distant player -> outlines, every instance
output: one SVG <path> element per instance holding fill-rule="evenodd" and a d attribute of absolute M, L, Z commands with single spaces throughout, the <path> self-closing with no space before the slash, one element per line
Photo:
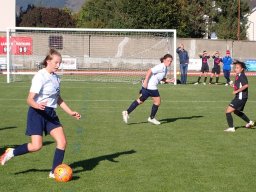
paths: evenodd
<path fill-rule="evenodd" d="M 221 69 L 220 65 L 222 61 L 222 58 L 220 58 L 219 53 L 219 51 L 216 51 L 214 55 L 212 57 L 214 61 L 214 67 L 212 69 L 212 73 L 210 79 L 209 84 L 212 84 L 213 77 L 216 76 L 216 83 L 214 84 L 218 84 L 219 82 L 219 77 Z"/>
<path fill-rule="evenodd" d="M 46 57 L 43 62 L 44 68 L 38 71 L 33 78 L 31 87 L 28 95 L 27 102 L 29 106 L 27 117 L 27 124 L 26 135 L 31 137 L 31 143 L 26 143 L 15 148 L 8 148 L 5 152 L 1 157 L 1 164 L 4 165 L 7 161 L 16 156 L 23 155 L 27 153 L 39 151 L 42 147 L 43 139 L 43 133 L 51 135 L 55 140 L 57 144 L 53 161 L 52 169 L 49 175 L 49 178 L 54 178 L 53 172 L 55 168 L 63 162 L 66 145 L 66 139 L 63 128 L 55 111 L 58 105 L 68 114 L 73 117 L 77 119 L 81 117 L 79 113 L 71 110 L 61 97 L 60 94 L 60 80 L 57 74 L 55 73 L 58 69 L 60 65 L 62 59 L 60 53 L 55 50 L 51 49 Z"/>
<path fill-rule="evenodd" d="M 184 49 L 184 45 L 182 44 L 180 44 L 176 51 L 179 56 L 180 66 L 181 83 L 182 84 L 186 84 L 187 82 L 187 69 L 188 71 L 189 58 L 187 50 Z"/>
<path fill-rule="evenodd" d="M 204 78 L 205 76 L 203 84 L 206 85 L 207 77 L 207 75 L 209 71 L 209 67 L 208 60 L 210 57 L 207 53 L 207 51 L 203 51 L 203 54 L 199 54 L 199 56 L 202 60 L 201 72 L 199 77 L 198 78 L 197 82 L 194 84 L 197 85 L 201 82 L 200 81 L 203 74 L 204 74 Z"/>
<path fill-rule="evenodd" d="M 166 54 L 160 59 L 161 63 L 152 68 L 147 71 L 145 79 L 143 83 L 142 88 L 140 91 L 140 97 L 131 104 L 130 106 L 127 110 L 122 112 L 123 119 L 125 123 L 128 123 L 129 114 L 139 105 L 145 102 L 148 98 L 148 97 L 152 97 L 153 101 L 153 104 L 150 116 L 148 119 L 148 122 L 158 125 L 161 124 L 160 122 L 155 119 L 156 114 L 160 105 L 161 101 L 160 95 L 157 86 L 160 82 L 161 81 L 163 81 L 167 83 L 171 83 L 174 82 L 174 79 L 167 79 L 165 78 L 167 74 L 168 70 L 168 68 L 171 64 L 173 60 L 173 59 L 172 55 L 168 54 Z"/>
<path fill-rule="evenodd" d="M 226 56 L 222 58 L 223 68 L 224 77 L 226 78 L 226 82 L 225 86 L 232 85 L 233 83 L 234 82 L 230 80 L 231 64 L 232 66 L 233 60 L 230 55 L 230 51 L 228 49 L 226 52 Z"/>
<path fill-rule="evenodd" d="M 230 132 L 235 132 L 235 129 L 233 123 L 233 119 L 231 113 L 233 113 L 233 112 L 247 123 L 245 128 L 249 128 L 253 126 L 254 126 L 254 122 L 249 119 L 243 112 L 243 110 L 247 101 L 248 97 L 248 82 L 247 78 L 245 74 L 245 70 L 246 68 L 245 63 L 238 61 L 234 63 L 235 65 L 235 71 L 236 75 L 235 79 L 233 95 L 234 93 L 235 97 L 231 102 L 227 108 L 226 111 L 226 116 L 229 128 L 228 128 L 223 131 Z"/>

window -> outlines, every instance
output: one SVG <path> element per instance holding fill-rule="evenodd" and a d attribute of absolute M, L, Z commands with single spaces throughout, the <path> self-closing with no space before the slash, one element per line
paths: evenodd
<path fill-rule="evenodd" d="M 49 47 L 54 49 L 58 49 L 62 50 L 63 48 L 63 37 L 61 36 L 49 36 Z"/>

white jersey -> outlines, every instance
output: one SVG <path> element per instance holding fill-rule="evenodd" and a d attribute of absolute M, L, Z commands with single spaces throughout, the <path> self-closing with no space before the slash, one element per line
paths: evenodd
<path fill-rule="evenodd" d="M 151 68 L 152 73 L 150 77 L 148 82 L 148 86 L 147 89 L 152 90 L 157 90 L 157 86 L 162 79 L 166 77 L 168 70 L 166 66 L 162 63 L 155 66 L 156 67 Z"/>
<path fill-rule="evenodd" d="M 36 93 L 37 94 L 34 99 L 36 103 L 47 102 L 46 106 L 49 107 L 53 108 L 57 108 L 57 103 L 60 93 L 60 79 L 58 75 L 54 73 L 50 74 L 45 68 L 40 70 L 35 74 L 35 75 L 32 80 L 32 84 L 30 90 L 30 92 Z"/>

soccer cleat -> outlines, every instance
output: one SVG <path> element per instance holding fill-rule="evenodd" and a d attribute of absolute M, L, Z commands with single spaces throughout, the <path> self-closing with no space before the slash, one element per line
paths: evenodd
<path fill-rule="evenodd" d="M 230 84 L 226 83 L 225 86 L 228 86 Z"/>
<path fill-rule="evenodd" d="M 226 132 L 235 132 L 235 128 L 233 127 L 231 127 L 224 130 Z"/>
<path fill-rule="evenodd" d="M 5 152 L 1 157 L 1 165 L 5 165 L 5 163 L 13 157 L 14 157 L 13 153 L 14 149 L 12 148 L 7 148 Z"/>
<path fill-rule="evenodd" d="M 231 81 L 230 80 L 229 85 L 233 85 L 233 81 Z"/>
<path fill-rule="evenodd" d="M 249 128 L 253 127 L 255 123 L 253 121 L 249 121 L 251 122 L 247 123 L 245 127 L 248 128 Z"/>
<path fill-rule="evenodd" d="M 148 121 L 149 122 L 156 125 L 160 125 L 161 123 L 154 118 L 152 120 L 149 116 Z"/>
<path fill-rule="evenodd" d="M 55 177 L 54 173 L 50 172 L 48 177 L 52 179 L 56 178 Z"/>
<path fill-rule="evenodd" d="M 127 111 L 124 111 L 122 112 L 123 120 L 125 123 L 128 123 L 129 116 Z"/>
<path fill-rule="evenodd" d="M 206 85 L 205 81 L 203 84 L 204 85 Z"/>
<path fill-rule="evenodd" d="M 197 82 L 195 83 L 194 84 L 194 85 L 198 85 L 200 83 Z"/>

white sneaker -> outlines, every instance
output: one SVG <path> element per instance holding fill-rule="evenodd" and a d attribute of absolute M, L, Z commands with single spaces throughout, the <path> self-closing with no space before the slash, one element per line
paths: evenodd
<path fill-rule="evenodd" d="M 55 177 L 54 173 L 50 172 L 48 177 L 52 179 L 56 178 Z"/>
<path fill-rule="evenodd" d="M 125 123 L 128 123 L 129 116 L 127 111 L 124 111 L 122 112 L 123 120 Z"/>
<path fill-rule="evenodd" d="M 204 85 L 206 85 L 205 81 L 203 84 Z"/>
<path fill-rule="evenodd" d="M 161 123 L 154 118 L 152 120 L 149 116 L 148 121 L 149 122 L 156 125 L 160 125 Z"/>
<path fill-rule="evenodd" d="M 197 82 L 195 83 L 194 84 L 194 85 L 198 85 L 200 83 Z"/>
<path fill-rule="evenodd" d="M 228 86 L 230 84 L 226 83 L 225 86 Z"/>
<path fill-rule="evenodd" d="M 233 85 L 233 81 L 231 81 L 230 80 L 229 85 Z"/>
<path fill-rule="evenodd" d="M 224 130 L 226 132 L 235 132 L 235 128 L 233 127 L 231 127 Z"/>
<path fill-rule="evenodd" d="M 253 127 L 255 123 L 253 121 L 249 121 L 251 122 L 247 123 L 245 127 L 248 128 L 249 128 Z"/>
<path fill-rule="evenodd" d="M 1 157 L 1 165 L 3 165 L 13 157 L 14 157 L 13 151 L 15 150 L 12 148 L 7 148 L 5 152 Z"/>

